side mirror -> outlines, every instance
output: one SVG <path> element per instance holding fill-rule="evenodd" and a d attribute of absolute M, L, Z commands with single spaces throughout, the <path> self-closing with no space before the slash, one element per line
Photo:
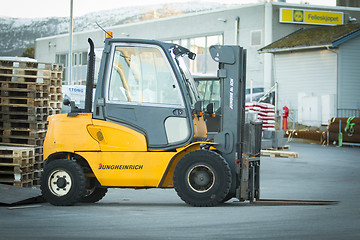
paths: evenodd
<path fill-rule="evenodd" d="M 206 107 L 206 113 L 210 115 L 212 115 L 213 114 L 215 110 L 214 107 L 214 103 L 209 103 Z"/>
<path fill-rule="evenodd" d="M 69 106 L 70 104 L 70 100 L 68 98 L 64 98 L 63 103 L 65 106 Z"/>
<path fill-rule="evenodd" d="M 196 54 L 192 52 L 189 52 L 188 54 L 188 58 L 192 60 L 195 60 L 196 56 Z"/>
<path fill-rule="evenodd" d="M 203 113 L 203 101 L 199 100 L 201 101 L 198 101 L 196 102 L 194 108 L 195 106 L 195 114 L 197 114 L 199 116 L 202 111 Z"/>

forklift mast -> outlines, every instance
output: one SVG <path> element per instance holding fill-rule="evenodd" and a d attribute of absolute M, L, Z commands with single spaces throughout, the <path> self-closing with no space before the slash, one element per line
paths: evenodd
<path fill-rule="evenodd" d="M 248 200 L 253 201 L 255 196 L 258 200 L 259 196 L 260 153 L 261 133 L 262 124 L 258 122 L 254 122 L 248 123 L 245 128 L 245 100 L 246 78 L 246 50 L 239 46 L 228 46 L 211 46 L 209 50 L 212 58 L 219 63 L 219 67 L 217 76 L 220 81 L 220 97 L 221 101 L 220 106 L 221 111 L 220 126 L 220 130 L 214 137 L 214 142 L 219 144 L 216 147 L 222 154 L 229 164 L 232 171 L 232 186 L 230 192 L 235 192 L 237 198 L 241 201 Z"/>

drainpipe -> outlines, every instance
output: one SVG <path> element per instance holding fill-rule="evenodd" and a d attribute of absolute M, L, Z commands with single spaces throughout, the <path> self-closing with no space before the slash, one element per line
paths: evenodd
<path fill-rule="evenodd" d="M 234 40 L 235 44 L 233 45 L 239 45 L 239 31 L 240 17 L 237 16 L 235 19 L 235 25 L 234 30 L 235 30 L 234 32 L 235 36 Z"/>
<path fill-rule="evenodd" d="M 268 44 L 272 43 L 273 37 L 272 39 L 273 17 L 273 10 L 272 3 L 268 2 L 269 3 L 266 3 L 264 7 L 265 7 L 264 12 L 265 10 L 264 23 L 264 46 L 268 45 Z M 272 74 L 273 68 L 273 63 L 272 54 L 270 53 L 264 53 L 263 60 L 264 58 L 264 73 L 263 77 L 264 81 L 264 86 L 266 91 L 270 89 L 273 84 Z"/>
<path fill-rule="evenodd" d="M 336 75 L 337 86 L 336 93 L 336 117 L 340 116 L 339 115 L 339 105 L 338 101 L 339 97 L 338 98 L 339 92 L 339 82 L 338 65 L 339 58 L 338 57 L 338 52 L 332 49 L 327 45 L 326 47 L 328 51 L 332 52 L 332 53 L 336 54 L 336 64 L 337 62 Z"/>

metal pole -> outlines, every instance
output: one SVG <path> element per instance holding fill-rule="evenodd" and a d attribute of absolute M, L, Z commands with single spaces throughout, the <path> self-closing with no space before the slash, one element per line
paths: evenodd
<path fill-rule="evenodd" d="M 250 85 L 250 102 L 254 101 L 253 100 L 253 80 L 251 80 Z"/>
<path fill-rule="evenodd" d="M 68 68 L 69 72 L 68 78 L 68 83 L 69 85 L 73 84 L 72 77 L 72 72 L 73 58 L 72 54 L 73 50 L 73 0 L 70 0 L 70 17 L 69 34 L 69 64 Z"/>
<path fill-rule="evenodd" d="M 234 41 L 235 45 L 239 45 L 239 30 L 240 18 L 238 16 L 235 18 L 235 22 L 234 31 L 235 29 L 234 33 L 235 35 L 234 37 Z"/>

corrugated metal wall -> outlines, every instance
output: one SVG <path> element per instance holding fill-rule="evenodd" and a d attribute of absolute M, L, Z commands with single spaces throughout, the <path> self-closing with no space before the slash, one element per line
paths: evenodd
<path fill-rule="evenodd" d="M 339 81 L 338 85 L 339 89 L 338 94 L 338 117 L 342 117 L 359 116 L 360 104 L 360 51 L 360 37 L 356 38 L 348 41 L 340 45 L 339 56 Z"/>
<path fill-rule="evenodd" d="M 337 93 L 337 71 L 336 66 L 337 58 L 335 54 L 327 50 L 315 50 L 313 51 L 299 52 L 275 54 L 274 78 L 278 83 L 278 107 L 281 108 L 285 105 L 293 109 L 297 109 L 298 105 L 298 93 L 304 93 L 308 96 L 319 96 Z"/>

